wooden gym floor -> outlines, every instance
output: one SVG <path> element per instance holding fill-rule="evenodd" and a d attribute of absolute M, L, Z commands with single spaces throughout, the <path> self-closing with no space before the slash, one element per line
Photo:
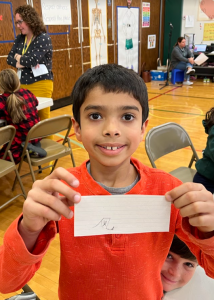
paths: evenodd
<path fill-rule="evenodd" d="M 205 114 L 210 108 L 214 106 L 214 83 L 204 83 L 199 79 L 191 86 L 186 86 L 180 87 L 174 86 L 168 86 L 161 90 L 159 84 L 160 82 L 154 81 L 147 84 L 149 97 L 149 105 L 150 109 L 149 122 L 147 131 L 153 127 L 168 122 L 176 122 L 187 130 L 200 158 L 202 155 L 202 151 L 205 147 L 207 137 L 202 126 L 202 120 Z M 58 235 L 51 245 L 46 256 L 43 260 L 42 265 L 33 278 L 28 284 L 40 298 L 42 300 L 57 300 L 58 296 L 57 292 L 58 286 L 59 267 L 60 257 L 59 240 Z M 166 171 L 170 171 L 181 165 L 187 166 L 191 157 L 191 150 L 187 148 L 173 153 L 157 162 L 157 167 Z M 0 245 L 2 244 L 4 232 L 13 220 L 21 213 L 23 202 L 22 198 L 18 198 L 12 205 L 0 212 Z M 88 158 L 87 154 L 82 145 L 75 138 L 73 131 L 71 131 L 70 138 L 72 142 L 74 156 L 77 167 Z M 0 195 L 1 193 L 0 205 L 8 199 L 12 197 L 11 187 L 14 177 L 10 174 L 0 179 Z M 134 156 L 146 165 L 151 166 L 145 151 L 143 140 L 134 154 Z M 68 106 L 51 112 L 52 117 L 64 114 L 72 114 L 72 107 Z M 67 168 L 72 166 L 71 160 L 67 157 L 59 160 L 58 165 Z M 30 176 L 23 178 L 24 186 L 28 192 L 32 184 Z M 37 175 L 37 179 L 41 179 L 48 175 L 48 169 Z M 17 292 L 5 295 L 0 294 L 0 300 L 5 299 L 22 291 Z M 14 194 L 20 192 L 20 188 L 17 184 Z M 54 136 L 54 140 L 59 140 L 64 136 Z M 28 170 L 27 164 L 23 169 L 23 173 Z"/>

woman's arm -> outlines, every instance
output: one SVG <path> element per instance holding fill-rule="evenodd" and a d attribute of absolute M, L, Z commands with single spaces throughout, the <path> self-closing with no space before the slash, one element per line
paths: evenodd
<path fill-rule="evenodd" d="M 7 60 L 7 64 L 12 66 L 16 68 L 17 68 L 16 64 L 17 62 L 15 58 L 14 59 L 15 54 L 19 52 L 18 48 L 21 48 L 19 47 L 20 39 L 20 35 L 18 35 L 15 40 L 12 48 L 8 55 Z"/>
<path fill-rule="evenodd" d="M 174 48 L 172 52 L 172 61 L 174 57 L 174 61 L 175 60 L 187 62 L 189 62 L 188 58 L 184 57 L 178 47 L 177 46 L 175 47 Z"/>
<path fill-rule="evenodd" d="M 18 57 L 19 61 L 20 64 L 25 67 L 30 68 L 33 66 L 35 66 L 40 63 L 42 63 L 47 64 L 45 63 L 49 61 L 47 60 L 52 60 L 52 49 L 53 51 L 51 39 L 48 34 L 42 34 L 35 38 L 33 48 L 31 51 L 28 55 L 23 55 L 20 57 Z"/>

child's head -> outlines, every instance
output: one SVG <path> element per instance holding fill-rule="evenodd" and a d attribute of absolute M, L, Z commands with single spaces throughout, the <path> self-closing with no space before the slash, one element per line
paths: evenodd
<path fill-rule="evenodd" d="M 194 274 L 197 266 L 197 259 L 192 253 L 183 241 L 182 241 L 175 235 L 168 255 L 163 265 L 161 272 L 161 278 L 163 286 L 163 291 L 167 292 L 181 287 L 188 283 Z"/>
<path fill-rule="evenodd" d="M 206 113 L 205 120 L 206 126 L 208 129 L 212 127 L 214 124 L 214 107 L 212 108 Z"/>
<path fill-rule="evenodd" d="M 20 82 L 18 77 L 15 71 L 11 69 L 5 69 L 0 72 L 0 91 L 4 93 L 10 93 L 10 94 L 14 92 L 19 90 L 20 86 Z"/>
<path fill-rule="evenodd" d="M 107 64 L 105 65 L 100 65 L 86 71 L 77 81 L 73 89 L 71 96 L 72 101 L 73 105 L 73 115 L 76 121 L 80 124 L 80 109 L 86 98 L 89 93 L 96 87 L 102 88 L 105 93 L 121 93 L 128 94 L 136 99 L 140 104 L 142 108 L 142 123 L 144 123 L 148 117 L 149 110 L 148 103 L 148 98 L 147 89 L 145 84 L 141 77 L 132 70 L 127 69 L 119 65 L 113 64 Z"/>
<path fill-rule="evenodd" d="M 26 119 L 22 109 L 24 102 L 22 98 L 17 94 L 16 93 L 20 88 L 20 82 L 18 77 L 15 71 L 11 69 L 5 69 L 0 72 L 0 90 L 2 93 L 6 93 L 10 95 L 7 98 L 7 110 L 9 114 L 11 117 L 13 123 L 15 124 L 20 122 L 24 119 Z"/>

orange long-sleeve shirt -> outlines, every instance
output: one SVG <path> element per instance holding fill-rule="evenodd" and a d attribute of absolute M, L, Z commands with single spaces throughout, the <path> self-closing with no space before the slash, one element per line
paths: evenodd
<path fill-rule="evenodd" d="M 160 276 L 161 268 L 168 253 L 173 237 L 175 233 L 184 240 L 197 257 L 199 264 L 203 266 L 209 276 L 214 277 L 214 237 L 206 240 L 199 240 L 191 234 L 191 230 L 196 232 L 189 224 L 187 219 L 182 220 L 177 209 L 172 204 L 170 227 L 170 232 L 115 235 L 106 235 L 82 237 L 74 237 L 74 219 L 68 220 L 63 217 L 59 223 L 59 229 L 61 249 L 61 260 L 59 284 L 59 300 L 74 300 L 104 300 L 160 300 L 163 294 Z M 28 252 L 17 230 L 18 218 L 9 228 L 5 235 L 4 244 L 0 249 L 0 292 L 13 292 L 28 282 L 38 268 L 51 240 L 56 233 L 56 222 L 49 222 L 41 233 L 32 254 Z M 170 175 L 159 170 L 146 167 L 136 160 L 131 159 L 140 175 L 140 180 L 127 194 L 163 195 L 176 186 L 180 185 L 180 181 Z M 87 171 L 85 162 L 79 167 L 69 170 L 80 181 L 80 185 L 76 190 L 83 195 L 108 195 L 108 192 L 96 183 Z"/>

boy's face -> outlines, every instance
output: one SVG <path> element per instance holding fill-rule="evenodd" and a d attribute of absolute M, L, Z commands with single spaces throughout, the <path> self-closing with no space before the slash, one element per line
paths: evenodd
<path fill-rule="evenodd" d="M 92 164 L 99 168 L 99 166 L 114 167 L 121 166 L 125 163 L 130 164 L 130 157 L 135 151 L 142 140 L 147 125 L 147 121 L 142 125 L 142 108 L 139 102 L 131 96 L 125 93 L 106 93 L 99 87 L 95 87 L 88 95 L 85 100 L 80 109 L 80 115 L 81 129 L 77 122 L 73 120 L 74 129 L 78 140 L 83 142 L 83 144 L 89 155 L 90 160 Z"/>
<path fill-rule="evenodd" d="M 167 292 L 181 287 L 188 283 L 194 274 L 197 266 L 198 265 L 196 260 L 190 260 L 182 258 L 178 255 L 170 251 L 163 265 L 161 272 L 161 278 L 163 286 L 163 290 Z"/>

